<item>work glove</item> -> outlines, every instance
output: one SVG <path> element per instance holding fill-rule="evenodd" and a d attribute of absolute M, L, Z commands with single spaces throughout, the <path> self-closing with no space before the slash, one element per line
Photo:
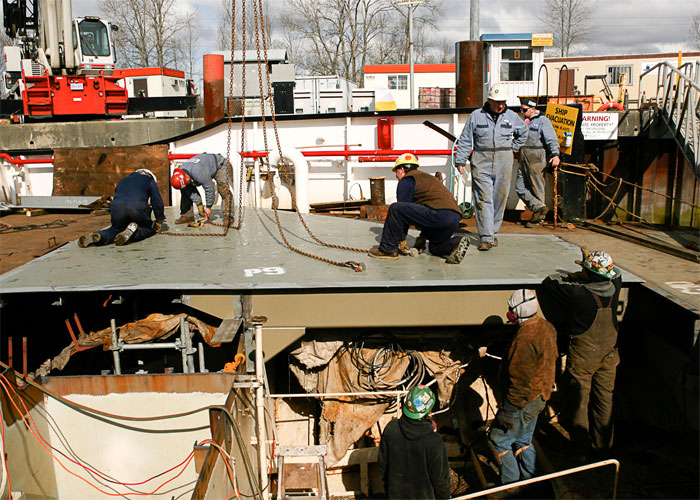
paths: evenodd
<path fill-rule="evenodd" d="M 505 431 L 512 430 L 514 426 L 514 422 L 515 414 L 518 408 L 511 404 L 506 400 L 500 405 L 500 406 L 496 415 L 494 423 L 494 427 L 500 428 Z"/>
<path fill-rule="evenodd" d="M 198 204 L 200 205 L 197 205 L 198 212 L 200 217 L 206 217 L 206 214 L 204 206 L 202 204 Z"/>
<path fill-rule="evenodd" d="M 154 226 L 154 232 L 156 233 L 160 233 L 162 229 L 162 227 L 163 221 L 155 221 Z"/>
<path fill-rule="evenodd" d="M 590 252 L 585 245 L 581 247 L 582 259 L 580 260 L 576 260 L 575 263 L 579 265 L 583 265 L 583 263 L 590 254 Z"/>

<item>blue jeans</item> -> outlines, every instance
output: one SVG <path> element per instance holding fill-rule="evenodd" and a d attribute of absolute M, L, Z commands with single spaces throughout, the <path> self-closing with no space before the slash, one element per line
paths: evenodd
<path fill-rule="evenodd" d="M 459 224 L 461 217 L 457 212 L 449 209 L 436 210 L 423 205 L 407 202 L 395 202 L 390 205 L 385 222 L 379 247 L 385 252 L 392 252 L 396 251 L 400 242 L 405 239 L 410 225 L 414 225 L 421 230 L 421 235 L 428 240 L 430 253 L 437 256 L 448 256 L 459 242 L 461 238 L 453 235 Z"/>
<path fill-rule="evenodd" d="M 539 397 L 516 412 L 514 418 L 514 425 L 512 429 L 506 430 L 499 427 L 491 427 L 489 438 L 496 450 L 501 462 L 501 485 L 527 479 L 535 476 L 536 462 L 536 452 L 532 442 L 532 438 L 536 425 L 538 416 L 544 408 L 546 403 L 540 395 Z"/>
<path fill-rule="evenodd" d="M 105 229 L 99 231 L 101 238 L 96 247 L 113 243 L 116 235 L 123 231 L 132 221 L 139 226 L 129 240 L 130 243 L 142 240 L 151 236 L 155 233 L 153 229 L 153 223 L 151 219 L 151 208 L 139 208 L 131 205 L 114 202 L 110 206 L 111 218 L 111 226 Z"/>

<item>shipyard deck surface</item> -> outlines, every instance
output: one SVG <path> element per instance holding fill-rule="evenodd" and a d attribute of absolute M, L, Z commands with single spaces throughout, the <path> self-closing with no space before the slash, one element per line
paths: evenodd
<path fill-rule="evenodd" d="M 75 242 L 0 276 L 0 290 L 4 293 L 147 289 L 209 290 L 246 290 L 252 292 L 270 290 L 364 290 L 393 288 L 420 289 L 510 288 L 537 284 L 555 270 L 578 270 L 573 261 L 580 258 L 580 248 L 552 235 L 499 234 L 499 246 L 488 252 L 477 252 L 477 236 L 467 232 L 472 244 L 461 265 L 447 265 L 443 259 L 426 253 L 417 257 L 401 257 L 399 261 L 370 258 L 367 254 L 322 247 L 308 235 L 294 213 L 278 212 L 288 241 L 297 248 L 332 260 L 364 262 L 366 266 L 364 273 L 334 266 L 292 252 L 282 243 L 272 210 L 248 208 L 245 212 L 242 230 L 230 230 L 226 237 L 182 236 L 158 235 L 147 240 L 119 247 L 113 245 L 80 249 Z M 383 226 L 379 224 L 309 214 L 305 218 L 314 234 L 325 242 L 368 249 L 378 244 Z M 170 223 L 170 231 L 184 233 L 222 233 L 224 228 L 213 226 L 196 229 Z M 625 282 L 641 282 L 640 278 L 628 272 L 623 272 Z M 172 222 L 178 216 L 174 207 L 166 210 L 167 219 Z M 412 243 L 418 232 L 411 231 L 408 241 Z"/>

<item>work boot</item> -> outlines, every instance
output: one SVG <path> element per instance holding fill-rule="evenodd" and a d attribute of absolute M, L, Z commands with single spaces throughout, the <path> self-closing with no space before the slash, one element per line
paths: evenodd
<path fill-rule="evenodd" d="M 480 251 L 487 251 L 491 249 L 494 245 L 490 242 L 483 241 L 479 244 L 478 249 Z"/>
<path fill-rule="evenodd" d="M 548 212 L 548 208 L 546 205 L 533 211 L 533 214 L 529 222 L 532 223 L 539 223 L 543 221 Z"/>
<path fill-rule="evenodd" d="M 127 226 L 125 230 L 116 235 L 115 240 L 115 246 L 122 246 L 126 244 L 132 236 L 137 229 L 138 225 L 132 222 Z"/>
<path fill-rule="evenodd" d="M 525 225 L 526 228 L 539 228 L 543 227 L 542 221 L 538 222 L 534 222 L 528 221 Z"/>
<path fill-rule="evenodd" d="M 101 234 L 97 232 L 94 232 L 89 234 L 81 236 L 78 241 L 79 247 L 84 248 L 96 243 L 100 242 L 101 238 Z"/>
<path fill-rule="evenodd" d="M 175 220 L 175 224 L 186 224 L 192 222 L 194 222 L 194 217 L 192 216 L 182 215 L 177 219 Z"/>
<path fill-rule="evenodd" d="M 415 241 L 414 248 L 419 252 L 417 253 L 422 254 L 424 252 L 426 248 L 427 240 L 426 238 L 422 236 L 418 236 Z"/>
<path fill-rule="evenodd" d="M 403 240 L 399 243 L 398 248 L 398 252 L 402 254 L 403 255 L 410 255 L 411 253 L 411 249 L 407 243 L 406 240 Z"/>
<path fill-rule="evenodd" d="M 451 264 L 458 264 L 462 261 L 466 254 L 469 247 L 469 241 L 467 237 L 462 237 L 457 244 L 450 254 L 446 259 L 446 263 Z"/>
<path fill-rule="evenodd" d="M 395 260 L 399 259 L 398 251 L 390 252 L 386 252 L 382 250 L 378 247 L 373 247 L 375 248 L 370 249 L 368 253 L 371 257 L 384 259 L 388 259 Z"/>

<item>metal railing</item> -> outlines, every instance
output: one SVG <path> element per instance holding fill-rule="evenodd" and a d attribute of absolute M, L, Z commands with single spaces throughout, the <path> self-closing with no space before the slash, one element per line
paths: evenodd
<path fill-rule="evenodd" d="M 700 61 L 685 63 L 677 68 L 666 62 L 658 63 L 640 75 L 639 79 L 640 99 L 641 106 L 641 84 L 642 78 L 651 73 L 656 72 L 657 80 L 657 91 L 654 99 L 660 114 L 673 134 L 687 160 L 695 170 L 696 176 L 700 177 Z"/>

